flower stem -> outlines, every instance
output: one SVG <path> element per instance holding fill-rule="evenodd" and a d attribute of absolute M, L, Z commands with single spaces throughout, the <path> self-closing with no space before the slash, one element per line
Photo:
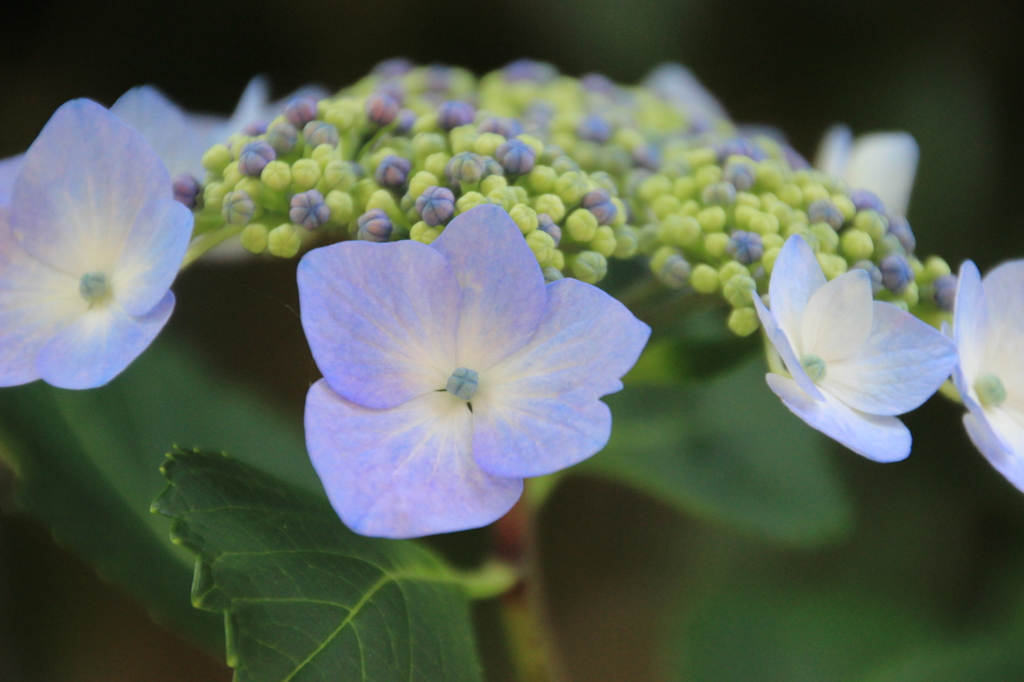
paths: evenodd
<path fill-rule="evenodd" d="M 184 257 L 181 267 L 182 270 L 214 247 L 226 240 L 241 233 L 243 227 L 239 225 L 225 225 L 221 227 L 208 232 L 203 233 L 194 239 L 189 246 Z"/>
<path fill-rule="evenodd" d="M 567 678 L 557 650 L 554 631 L 550 622 L 543 589 L 543 579 L 540 568 L 537 538 L 537 513 L 539 506 L 532 503 L 544 497 L 527 495 L 494 527 L 499 555 L 505 560 L 519 567 L 521 579 L 517 586 L 503 595 L 501 601 L 502 611 L 510 652 L 520 682 L 564 682 Z"/>

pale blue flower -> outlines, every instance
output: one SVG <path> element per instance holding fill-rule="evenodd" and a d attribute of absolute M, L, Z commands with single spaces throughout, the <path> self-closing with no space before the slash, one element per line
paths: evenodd
<path fill-rule="evenodd" d="M 141 135 L 97 104 L 87 100 L 75 100 L 60 106 L 27 152 L 14 183 L 10 206 L 0 209 L 0 385 L 16 385 L 39 379 L 63 388 L 90 388 L 107 383 L 145 349 L 167 321 L 175 300 L 169 288 L 178 271 L 192 231 L 192 213 L 173 199 L 168 172 Z"/>
<path fill-rule="evenodd" d="M 963 419 L 971 440 L 996 469 L 1018 488 L 1024 491 L 1024 259 L 1003 264 L 988 273 L 983 281 L 975 264 L 969 260 L 961 266 L 955 304 L 953 333 L 959 356 L 959 363 L 954 374 L 954 380 L 968 410 Z"/>
<path fill-rule="evenodd" d="M 895 131 L 870 133 L 853 138 L 850 130 L 846 126 L 838 125 L 831 128 L 822 139 L 815 162 L 817 168 L 831 175 L 845 180 L 854 190 L 869 190 L 880 198 L 888 211 L 904 216 L 908 208 L 919 158 L 919 149 L 914 137 L 905 132 Z"/>
<path fill-rule="evenodd" d="M 950 374 L 956 361 L 956 349 L 947 337 L 915 317 L 893 305 L 873 300 L 870 274 L 855 268 L 828 283 L 812 250 L 800 236 L 792 236 L 785 243 L 774 266 L 769 286 L 770 312 L 756 296 L 754 302 L 767 335 L 792 378 L 774 372 L 767 375 L 768 384 L 792 412 L 810 425 L 860 454 L 876 461 L 889 462 L 904 459 L 911 450 L 910 432 L 895 416 L 916 408 L 932 395 Z"/>
<path fill-rule="evenodd" d="M 314 250 L 302 259 L 298 272 L 302 322 L 314 357 L 324 377 L 308 391 L 305 420 L 307 447 L 333 506 L 348 526 L 365 535 L 411 537 L 483 526 L 502 516 L 522 494 L 523 478 L 552 473 L 590 457 L 608 441 L 611 424 L 610 410 L 598 398 L 621 389 L 620 377 L 635 363 L 651 331 L 620 303 L 593 286 L 568 278 L 546 285 L 541 270 L 514 221 L 497 205 L 483 205 L 456 217 L 430 246 L 409 240 L 385 243 L 350 241 Z"/>

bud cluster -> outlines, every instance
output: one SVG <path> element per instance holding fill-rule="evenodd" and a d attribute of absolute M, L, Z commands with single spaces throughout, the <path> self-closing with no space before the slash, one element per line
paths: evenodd
<path fill-rule="evenodd" d="M 614 259 L 641 260 L 665 289 L 684 295 L 720 295 L 733 307 L 728 326 L 742 336 L 758 328 L 752 297 L 765 294 L 774 262 L 787 236 L 804 235 L 829 279 L 855 267 L 870 271 L 878 297 L 927 315 L 949 310 L 956 284 L 942 259 L 917 260 L 913 233 L 904 217 L 889 213 L 876 196 L 812 169 L 788 146 L 764 136 L 741 136 L 730 121 L 690 115 L 683 103 L 667 100 L 642 87 L 621 86 L 595 74 L 576 79 L 561 75 L 548 65 L 522 60 L 478 79 L 463 69 L 436 66 L 418 67 L 394 59 L 340 94 L 323 100 L 297 98 L 258 135 L 240 134 L 208 150 L 202 161 L 208 175 L 195 201 L 198 233 L 228 224 L 240 226 L 242 244 L 251 251 L 291 258 L 317 233 L 333 239 L 434 241 L 453 217 L 485 202 L 501 205 L 518 225 L 548 280 L 571 276 L 595 284 L 604 279 Z"/>

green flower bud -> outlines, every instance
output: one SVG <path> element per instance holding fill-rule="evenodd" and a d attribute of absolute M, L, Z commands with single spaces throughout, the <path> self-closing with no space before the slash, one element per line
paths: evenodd
<path fill-rule="evenodd" d="M 228 164 L 232 162 L 232 155 L 230 150 L 224 144 L 217 144 L 205 152 L 201 160 L 201 164 L 204 169 L 212 173 L 221 174 Z"/>
<path fill-rule="evenodd" d="M 770 234 L 762 236 L 762 243 L 765 250 L 766 251 L 773 248 L 781 248 L 786 240 L 783 237 L 777 234 Z"/>
<path fill-rule="evenodd" d="M 774 192 L 780 189 L 783 185 L 783 179 L 784 175 L 779 163 L 773 160 L 766 160 L 757 163 L 755 166 L 756 186 L 763 190 Z"/>
<path fill-rule="evenodd" d="M 355 203 L 356 212 L 362 213 L 365 208 L 368 201 L 373 192 L 377 191 L 381 187 L 371 178 L 364 178 L 356 183 L 350 192 Z"/>
<path fill-rule="evenodd" d="M 327 106 L 323 113 L 323 120 L 332 125 L 339 131 L 347 131 L 353 129 L 360 122 L 362 114 L 362 109 L 355 101 L 349 100 L 341 100 Z"/>
<path fill-rule="evenodd" d="M 438 152 L 428 155 L 424 163 L 424 169 L 438 178 L 445 177 L 445 169 L 452 156 L 444 152 Z"/>
<path fill-rule="evenodd" d="M 696 291 L 706 294 L 714 293 L 719 288 L 719 274 L 714 268 L 709 265 L 701 263 L 695 266 L 690 276 L 690 283 Z"/>
<path fill-rule="evenodd" d="M 869 258 L 874 250 L 874 244 L 871 238 L 867 233 L 855 228 L 850 228 L 845 231 L 841 237 L 841 246 L 843 254 L 847 259 L 855 262 Z"/>
<path fill-rule="evenodd" d="M 846 272 L 848 268 L 848 263 L 843 257 L 829 253 L 823 252 L 817 253 L 817 259 L 827 279 L 831 280 Z"/>
<path fill-rule="evenodd" d="M 350 164 L 339 159 L 332 159 L 324 166 L 321 180 L 318 184 L 318 189 L 324 194 L 334 190 L 338 190 L 347 191 L 356 183 L 356 178 L 354 173 Z"/>
<path fill-rule="evenodd" d="M 506 140 L 505 137 L 496 133 L 487 132 L 479 135 L 473 143 L 473 151 L 483 156 L 495 156 L 498 149 Z"/>
<path fill-rule="evenodd" d="M 303 230 L 294 226 L 289 223 L 284 223 L 273 229 L 269 232 L 267 240 L 267 249 L 271 255 L 286 258 L 290 258 L 295 256 L 301 248 L 301 234 Z"/>
<path fill-rule="evenodd" d="M 538 214 L 545 213 L 549 215 L 554 223 L 560 223 L 565 216 L 566 210 L 565 205 L 561 198 L 557 195 L 553 194 L 542 194 L 534 199 L 533 206 L 535 210 Z"/>
<path fill-rule="evenodd" d="M 559 175 L 549 166 L 543 165 L 535 165 L 527 175 L 526 180 L 529 186 L 535 193 L 542 194 L 553 192 Z"/>
<path fill-rule="evenodd" d="M 716 150 L 710 147 L 702 147 L 688 150 L 683 154 L 683 158 L 694 168 L 698 168 L 710 164 L 716 163 L 718 158 Z"/>
<path fill-rule="evenodd" d="M 848 223 L 849 221 L 853 220 L 857 212 L 855 205 L 849 197 L 841 194 L 833 194 L 831 197 L 832 202 L 839 211 L 843 218 L 844 223 Z"/>
<path fill-rule="evenodd" d="M 672 180 L 666 176 L 661 174 L 656 174 L 649 177 L 641 183 L 636 192 L 638 198 L 645 203 L 650 204 L 654 202 L 657 197 L 671 192 L 673 185 Z"/>
<path fill-rule="evenodd" d="M 325 198 L 325 202 L 330 210 L 330 222 L 339 225 L 345 224 L 351 221 L 354 215 L 354 202 L 350 194 L 337 190 L 328 193 Z"/>
<path fill-rule="evenodd" d="M 265 225 L 258 223 L 250 223 L 244 227 L 240 235 L 240 240 L 243 247 L 254 254 L 259 254 L 266 250 L 268 243 L 268 230 Z"/>
<path fill-rule="evenodd" d="M 447 141 L 443 135 L 431 132 L 421 132 L 414 136 L 411 143 L 411 148 L 414 159 L 418 164 L 422 164 L 426 158 L 435 153 L 443 152 L 447 152 L 448 148 Z"/>
<path fill-rule="evenodd" d="M 681 201 L 687 201 L 695 199 L 699 191 L 697 185 L 696 181 L 692 176 L 687 175 L 674 179 L 672 187 L 672 194 Z"/>
<path fill-rule="evenodd" d="M 555 244 L 553 238 L 545 232 L 538 230 L 534 230 L 526 234 L 526 242 L 535 256 L 538 262 L 542 267 L 548 265 L 552 258 L 555 248 Z"/>
<path fill-rule="evenodd" d="M 571 171 L 561 175 L 556 182 L 555 188 L 555 192 L 563 201 L 567 205 L 578 204 L 589 189 L 587 183 L 583 180 L 583 176 L 579 172 Z"/>
<path fill-rule="evenodd" d="M 457 214 L 463 213 L 479 205 L 488 203 L 492 203 L 488 198 L 477 192 L 470 191 L 464 194 L 456 201 L 456 209 Z"/>
<path fill-rule="evenodd" d="M 916 282 L 910 282 L 905 289 L 898 297 L 910 307 L 917 305 L 920 299 L 919 287 Z"/>
<path fill-rule="evenodd" d="M 771 274 L 776 260 L 781 250 L 781 247 L 773 247 L 771 248 L 766 248 L 764 255 L 762 256 L 761 263 L 765 270 L 766 274 Z"/>
<path fill-rule="evenodd" d="M 929 256 L 925 263 L 924 279 L 929 283 L 934 281 L 940 277 L 946 276 L 951 274 L 951 269 L 945 260 L 937 256 Z"/>
<path fill-rule="evenodd" d="M 580 208 L 575 210 L 566 221 L 566 228 L 570 236 L 577 241 L 582 242 L 588 242 L 592 240 L 596 234 L 598 224 L 598 220 L 589 210 Z"/>
<path fill-rule="evenodd" d="M 503 189 L 508 187 L 508 181 L 504 176 L 496 175 L 489 175 L 480 182 L 480 192 L 483 194 L 488 195 L 493 191 L 497 189 Z"/>
<path fill-rule="evenodd" d="M 651 204 L 652 211 L 659 220 L 664 218 L 669 215 L 679 212 L 681 208 L 681 201 L 671 194 L 662 194 L 655 199 Z"/>
<path fill-rule="evenodd" d="M 260 178 L 263 183 L 269 188 L 276 191 L 282 191 L 290 187 L 292 180 L 291 166 L 287 163 L 282 161 L 272 161 L 266 165 L 261 174 Z"/>
<path fill-rule="evenodd" d="M 609 226 L 599 226 L 596 231 L 594 238 L 589 243 L 590 248 L 595 251 L 606 257 L 611 257 L 615 252 L 617 244 L 614 230 Z"/>
<path fill-rule="evenodd" d="M 742 229 L 754 231 L 750 226 L 751 221 L 753 217 L 760 214 L 760 211 L 752 206 L 744 204 L 739 204 L 734 210 L 734 220 L 737 226 Z"/>
<path fill-rule="evenodd" d="M 719 282 L 723 286 L 734 277 L 740 275 L 746 276 L 750 274 L 748 268 L 744 265 L 736 261 L 729 261 L 722 266 L 718 271 Z"/>
<path fill-rule="evenodd" d="M 875 243 L 881 241 L 888 231 L 888 222 L 884 217 L 874 210 L 862 210 L 857 213 L 854 219 L 854 227 L 868 234 Z"/>
<path fill-rule="evenodd" d="M 727 255 L 727 249 L 730 239 L 729 235 L 723 232 L 708 234 L 704 236 L 704 247 L 706 252 L 712 257 L 721 259 Z"/>
<path fill-rule="evenodd" d="M 210 213 L 220 214 L 224 196 L 232 189 L 221 182 L 209 182 L 203 190 L 204 202 L 204 211 Z"/>
<path fill-rule="evenodd" d="M 236 161 L 233 161 L 224 168 L 223 175 L 225 186 L 234 187 L 244 176 L 240 170 Z"/>
<path fill-rule="evenodd" d="M 514 188 L 507 187 L 498 187 L 485 195 L 493 202 L 501 205 L 506 211 L 510 211 L 519 201 L 519 197 Z"/>
<path fill-rule="evenodd" d="M 636 229 L 627 225 L 621 225 L 613 228 L 616 244 L 615 250 L 612 255 L 617 258 L 622 259 L 631 258 L 637 254 L 639 249 L 639 236 Z"/>
<path fill-rule="evenodd" d="M 371 193 L 366 202 L 365 207 L 365 213 L 374 209 L 380 209 L 386 213 L 393 223 L 404 224 L 404 216 L 391 192 L 384 189 L 378 189 Z"/>
<path fill-rule="evenodd" d="M 683 203 L 680 210 L 682 214 L 696 217 L 703 208 L 700 203 L 694 200 L 688 200 Z"/>
<path fill-rule="evenodd" d="M 832 254 L 836 252 L 839 244 L 839 235 L 828 223 L 820 222 L 810 226 L 810 231 L 818 240 L 820 245 L 819 250 L 825 253 Z"/>
<path fill-rule="evenodd" d="M 723 287 L 723 294 L 727 301 L 735 308 L 740 308 L 753 305 L 753 298 L 756 294 L 756 283 L 754 279 L 748 275 L 736 275 L 727 281 Z"/>
<path fill-rule="evenodd" d="M 610 201 L 614 206 L 616 210 L 614 218 L 610 224 L 613 228 L 625 225 L 627 218 L 627 214 L 625 205 L 621 200 L 616 197 L 612 197 Z"/>
<path fill-rule="evenodd" d="M 410 239 L 421 243 L 428 244 L 432 243 L 441 233 L 441 229 L 436 227 L 432 227 L 422 220 L 413 225 L 410 231 Z"/>
<path fill-rule="evenodd" d="M 538 224 L 537 213 L 530 207 L 522 203 L 518 203 L 513 206 L 509 213 L 510 216 L 517 225 L 523 234 L 527 235 L 537 230 Z M 551 241 L 551 248 L 554 249 L 554 241 L 547 235 Z"/>
<path fill-rule="evenodd" d="M 771 234 L 777 234 L 780 228 L 779 221 L 775 215 L 761 211 L 750 217 L 749 226 L 749 230 L 763 236 Z"/>
<path fill-rule="evenodd" d="M 830 193 L 824 186 L 818 183 L 807 183 L 802 188 L 804 201 L 803 206 L 805 209 L 816 201 L 830 198 Z"/>
<path fill-rule="evenodd" d="M 738 336 L 743 337 L 748 336 L 756 331 L 761 326 L 755 309 L 751 307 L 741 307 L 733 310 L 730 314 L 728 318 L 727 324 L 730 330 Z"/>
<path fill-rule="evenodd" d="M 711 233 L 722 232 L 727 224 L 727 215 L 724 209 L 719 206 L 714 206 L 703 209 L 698 213 L 697 219 L 705 233 Z"/>
<path fill-rule="evenodd" d="M 801 207 L 804 203 L 803 193 L 800 187 L 793 183 L 786 183 L 777 189 L 777 194 L 779 199 L 790 207 L 795 208 Z"/>
<path fill-rule="evenodd" d="M 591 251 L 583 251 L 572 258 L 572 271 L 574 276 L 584 282 L 591 284 L 595 284 L 604 278 L 607 271 L 607 261 L 605 257 L 598 253 Z"/>
<path fill-rule="evenodd" d="M 243 177 L 235 186 L 235 190 L 244 192 L 254 199 L 252 200 L 258 201 L 262 193 L 263 185 L 259 179 L 252 177 Z"/>
<path fill-rule="evenodd" d="M 307 191 L 316 187 L 322 175 L 322 171 L 320 166 L 314 159 L 300 159 L 293 163 L 291 168 L 292 178 L 291 190 L 296 193 Z"/>
<path fill-rule="evenodd" d="M 473 152 L 476 139 L 480 136 L 474 125 L 464 125 L 452 129 L 449 134 L 449 143 L 454 154 L 458 154 L 464 152 Z"/>
<path fill-rule="evenodd" d="M 722 178 L 722 168 L 715 165 L 708 165 L 697 170 L 694 176 L 698 187 L 701 191 L 706 187 L 720 182 Z"/>
<path fill-rule="evenodd" d="M 439 186 L 439 180 L 435 175 L 427 171 L 420 171 L 413 176 L 409 182 L 408 195 L 413 200 L 418 199 L 428 187 L 435 186 Z"/>

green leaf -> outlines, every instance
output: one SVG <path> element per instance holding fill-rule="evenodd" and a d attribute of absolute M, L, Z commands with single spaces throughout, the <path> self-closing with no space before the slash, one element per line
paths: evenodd
<path fill-rule="evenodd" d="M 150 502 L 165 486 L 158 470 L 166 453 L 175 444 L 236 452 L 281 477 L 323 494 L 307 457 L 299 430 L 238 388 L 217 380 L 210 371 L 171 343 L 161 339 L 109 385 L 85 392 L 56 389 L 41 382 L 0 390 L 0 440 L 17 473 L 15 503 L 49 528 L 58 540 L 95 566 L 101 575 L 136 596 L 154 616 L 213 649 L 222 651 L 223 625 L 215 616 L 192 609 L 187 598 L 195 559 L 168 540 L 169 521 L 149 513 Z"/>
<path fill-rule="evenodd" d="M 361 537 L 349 531 L 323 499 L 274 478 L 250 466 L 221 455 L 179 451 L 169 457 L 162 470 L 170 485 L 154 504 L 154 510 L 173 518 L 172 537 L 199 556 L 192 598 L 198 608 L 224 612 L 228 626 L 228 660 L 239 682 L 322 680 L 423 680 L 468 681 L 481 679 L 470 623 L 468 601 L 464 588 L 438 559 L 414 543 Z"/>
<path fill-rule="evenodd" d="M 612 437 L 603 451 L 573 471 L 594 473 L 621 480 L 682 510 L 777 541 L 798 544 L 812 544 L 836 539 L 849 529 L 853 508 L 831 463 L 824 438 L 789 412 L 765 384 L 763 361 L 758 355 L 709 381 L 647 385 L 636 377 L 656 378 L 665 359 L 663 347 L 654 346 L 652 355 L 641 360 L 639 371 L 624 391 L 605 398 L 613 413 Z"/>

